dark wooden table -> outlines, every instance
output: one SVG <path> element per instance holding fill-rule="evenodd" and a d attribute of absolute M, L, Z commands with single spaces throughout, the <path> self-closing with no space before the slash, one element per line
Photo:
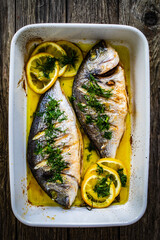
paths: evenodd
<path fill-rule="evenodd" d="M 0 3 L 0 239 L 8 240 L 12 239 L 17 240 L 37 239 L 58 240 L 71 240 L 75 239 L 90 240 L 111 239 L 140 240 L 156 240 L 160 239 L 159 227 L 160 199 L 159 189 L 160 187 L 159 169 L 160 147 L 160 62 L 160 53 L 159 49 L 160 43 L 160 0 L 109 0 L 40 0 L 1 0 Z M 11 209 L 10 198 L 8 160 L 8 103 L 9 81 L 10 42 L 15 32 L 20 28 L 27 24 L 36 23 L 46 23 L 58 23 L 56 22 L 71 23 L 101 23 L 124 24 L 130 25 L 136 27 L 142 31 L 148 39 L 150 48 L 151 90 L 151 126 L 150 149 L 149 191 L 148 194 L 148 205 L 145 215 L 136 223 L 127 227 L 75 229 L 70 228 L 66 229 L 58 228 L 42 228 L 28 227 L 19 222 L 14 216 Z"/>

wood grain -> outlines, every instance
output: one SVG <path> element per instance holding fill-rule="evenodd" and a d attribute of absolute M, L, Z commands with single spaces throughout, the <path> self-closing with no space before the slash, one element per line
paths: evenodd
<path fill-rule="evenodd" d="M 105 1 L 85 0 L 79 1 L 77 0 L 73 1 L 69 0 L 68 2 L 67 9 L 67 22 L 71 22 L 92 23 L 118 23 L 118 1 Z M 106 238 L 105 239 L 115 240 L 119 239 L 119 228 L 118 227 L 114 228 L 105 228 L 101 229 L 101 228 L 82 229 L 69 229 L 69 232 L 70 240 L 74 240 L 75 239 L 79 240 L 84 239 L 84 240 L 93 239 L 93 240 Z"/>
<path fill-rule="evenodd" d="M 149 182 L 148 203 L 147 210 L 142 219 L 135 224 L 127 227 L 120 227 L 120 239 L 127 239 L 128 236 L 132 236 L 132 239 L 153 239 L 155 240 L 160 239 L 160 234 L 158 224 L 159 220 L 160 208 L 159 202 L 158 200 L 160 196 L 158 192 L 160 186 L 159 169 L 158 146 L 160 149 L 160 142 L 158 143 L 158 136 L 160 128 L 159 125 L 159 111 L 160 107 L 159 102 L 159 93 L 160 77 L 160 53 L 159 49 L 160 41 L 160 1 L 135 1 L 128 3 L 128 1 L 119 1 L 119 24 L 128 24 L 136 27 L 142 31 L 145 35 L 149 43 L 150 53 L 150 63 L 151 99 L 151 126 L 150 149 L 150 155 L 149 178 Z"/>
<path fill-rule="evenodd" d="M 48 22 L 65 22 L 66 18 L 66 4 L 65 0 L 58 1 L 52 0 L 39 0 L 41 1 L 35 0 L 24 0 L 20 1 L 16 0 L 16 30 L 28 24 Z M 66 240 L 67 238 L 67 229 L 63 229 L 41 228 L 32 228 L 25 226 L 17 220 L 17 240 L 33 239 L 37 239 L 41 240 L 45 238 L 48 240 Z"/>
<path fill-rule="evenodd" d="M 28 24 L 41 23 L 50 23 L 65 22 L 66 18 L 66 1 L 64 0 L 57 1 L 55 0 L 25 0 L 19 1 L 21 0 L 16 0 L 16 30 Z"/>
<path fill-rule="evenodd" d="M 9 181 L 8 160 L 8 124 L 7 126 L 8 118 L 8 102 L 9 80 L 9 62 L 10 46 L 10 42 L 15 30 L 15 3 L 8 0 L 1 0 L 0 5 L 0 239 L 16 239 L 16 220 L 11 210 L 10 197 Z M 12 229 L 12 232 L 7 230 Z"/>
<path fill-rule="evenodd" d="M 21 240 L 37 239 L 41 240 L 45 239 L 50 240 L 82 240 L 104 240 L 128 240 L 133 239 L 150 240 L 156 240 L 160 239 L 159 229 L 160 199 L 159 189 L 160 187 L 160 166 L 159 162 L 160 156 L 160 101 L 160 53 L 159 49 L 160 43 L 160 0 L 129 0 L 60 0 L 1 0 L 0 9 L 0 177 L 1 181 L 0 190 L 0 239 L 8 240 L 12 239 Z M 8 129 L 7 125 L 8 117 L 8 100 L 9 78 L 9 52 L 11 39 L 15 31 L 27 24 L 36 23 L 42 23 L 45 22 L 57 22 L 106 23 L 125 24 L 137 27 L 144 33 L 148 40 L 150 48 L 151 87 L 151 128 L 150 151 L 149 191 L 148 194 L 148 205 L 147 210 L 141 220 L 131 226 L 111 228 L 86 228 L 81 229 L 77 228 L 73 229 L 43 228 L 34 228 L 28 227 L 22 224 L 13 216 L 10 204 L 9 179 L 8 166 Z"/>
<path fill-rule="evenodd" d="M 94 0 L 83 0 L 81 1 L 77 0 L 71 1 L 73 0 L 68 0 L 67 3 L 67 22 L 72 22 L 77 23 L 75 22 L 84 23 L 114 23 L 114 24 L 118 23 L 119 11 L 118 6 L 119 8 L 118 0 L 105 1 L 105 0 L 98 1 Z"/>

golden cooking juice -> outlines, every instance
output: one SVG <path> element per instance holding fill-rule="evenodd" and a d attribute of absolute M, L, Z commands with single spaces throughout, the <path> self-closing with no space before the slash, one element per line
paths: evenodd
<path fill-rule="evenodd" d="M 124 204 L 128 200 L 129 192 L 130 167 L 131 155 L 131 146 L 130 142 L 131 134 L 131 114 L 130 116 L 131 108 L 131 103 L 130 80 L 130 59 L 129 52 L 128 48 L 122 45 L 115 45 L 111 44 L 118 53 L 120 58 L 120 61 L 123 67 L 125 72 L 126 82 L 127 89 L 129 97 L 129 110 L 126 119 L 126 128 L 119 146 L 117 150 L 116 158 L 122 161 L 126 167 L 127 171 L 127 183 L 126 187 L 122 187 L 120 194 L 115 200 L 113 204 Z M 55 203 L 42 189 L 37 182 L 33 176 L 28 166 L 27 168 L 27 183 L 28 201 L 32 204 L 38 206 L 57 206 L 60 204 Z M 82 128 L 80 127 L 82 135 L 84 147 L 83 160 L 82 177 L 81 175 L 82 180 L 88 168 L 93 164 L 97 162 L 100 158 L 99 154 L 94 150 L 89 151 L 88 148 L 90 141 L 86 134 L 84 132 Z M 28 86 L 27 95 L 27 140 L 29 135 L 30 130 L 33 119 L 33 115 L 36 110 L 40 97 L 40 95 L 35 93 Z M 67 97 L 71 97 L 72 93 L 72 89 L 74 77 L 66 78 L 62 77 L 58 80 L 60 80 L 61 87 L 63 91 Z M 95 43 L 91 44 L 79 42 L 77 45 L 81 48 L 84 57 L 88 51 L 92 48 Z M 81 196 L 80 187 L 73 206 L 83 206 L 84 202 Z"/>

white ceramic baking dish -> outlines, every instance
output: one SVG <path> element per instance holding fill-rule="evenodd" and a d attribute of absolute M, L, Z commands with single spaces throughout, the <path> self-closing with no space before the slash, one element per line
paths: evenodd
<path fill-rule="evenodd" d="M 148 175 L 149 161 L 149 146 L 150 124 L 150 93 L 149 70 L 149 52 L 147 40 L 143 34 L 135 28 L 129 26 L 119 25 L 85 24 L 35 24 L 22 27 L 14 36 L 11 43 L 10 64 L 9 101 L 9 157 L 10 179 L 11 201 L 12 209 L 18 220 L 25 224 L 32 226 L 59 227 L 94 227 L 115 226 L 128 225 L 137 221 L 141 218 L 145 211 L 147 204 Z M 38 207 L 30 205 L 27 200 L 26 146 L 26 122 L 27 98 L 23 89 L 17 86 L 18 82 L 21 78 L 24 65 L 25 46 L 28 40 L 39 37 L 45 40 L 57 40 L 61 39 L 70 40 L 82 40 L 82 41 L 103 39 L 116 42 L 116 43 L 128 46 L 130 53 L 131 79 L 132 104 L 134 111 L 134 117 L 132 114 L 132 137 L 133 141 L 132 146 L 131 174 L 129 199 L 125 205 L 117 205 L 111 206 L 105 209 L 93 209 L 91 212 L 84 208 L 73 207 L 69 210 L 65 210 L 60 207 Z"/>

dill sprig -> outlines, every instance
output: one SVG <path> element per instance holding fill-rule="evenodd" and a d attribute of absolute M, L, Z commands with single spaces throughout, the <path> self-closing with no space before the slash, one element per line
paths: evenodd
<path fill-rule="evenodd" d="M 60 103 L 56 100 L 52 98 L 49 95 L 49 102 L 47 103 L 45 111 L 37 113 L 38 116 L 43 116 L 44 113 L 45 115 L 44 120 L 47 126 L 47 128 L 45 131 L 45 137 L 46 145 L 44 146 L 43 147 L 41 143 L 37 143 L 37 146 L 35 152 L 36 155 L 39 154 L 42 156 L 47 156 L 47 163 L 51 168 L 52 177 L 47 181 L 52 182 L 50 181 L 54 182 L 58 181 L 63 182 L 62 178 L 61 173 L 64 169 L 68 167 L 68 163 L 66 163 L 63 159 L 62 154 L 62 150 L 56 147 L 55 146 L 55 137 L 56 139 L 58 133 L 61 132 L 66 132 L 60 128 L 56 128 L 52 121 L 55 121 L 62 122 L 62 121 L 67 119 L 67 118 L 64 113 L 64 111 L 61 111 L 59 107 Z"/>
<path fill-rule="evenodd" d="M 84 96 L 85 100 L 86 98 L 87 105 L 94 108 L 97 112 L 104 113 L 105 107 L 105 105 L 100 103 L 95 97 L 94 95 L 89 95 L 91 96 L 85 95 Z"/>
<path fill-rule="evenodd" d="M 61 111 L 59 107 L 60 104 L 58 100 L 53 99 L 49 96 L 50 101 L 48 103 L 46 107 L 45 116 L 45 121 L 48 127 L 52 129 L 53 127 L 53 121 L 57 120 L 58 122 L 62 122 L 63 120 L 67 120 L 67 118 L 64 114 L 64 111 Z"/>
<path fill-rule="evenodd" d="M 90 159 L 91 155 L 92 157 L 92 153 L 91 153 L 89 154 L 88 154 L 86 159 L 89 163 Z"/>
<path fill-rule="evenodd" d="M 76 98 L 72 95 L 69 97 L 68 97 L 71 104 L 73 104 L 73 103 Z"/>
<path fill-rule="evenodd" d="M 108 99 L 110 96 L 111 98 L 112 92 L 112 90 L 107 90 L 107 91 L 99 86 L 95 77 L 91 74 L 90 75 L 88 84 L 84 84 L 83 83 L 82 88 L 86 89 L 89 93 L 100 96 L 104 97 Z"/>
<path fill-rule="evenodd" d="M 110 126 L 109 121 L 109 116 L 105 114 L 103 115 L 98 114 L 97 121 L 96 119 L 96 124 L 98 127 L 100 131 L 102 131 L 106 129 L 107 130 L 109 130 Z"/>
<path fill-rule="evenodd" d="M 89 124 L 93 122 L 94 120 L 91 115 L 86 115 L 86 124 Z"/>
<path fill-rule="evenodd" d="M 72 50 L 68 51 L 68 55 L 63 55 L 60 59 L 59 61 L 61 66 L 64 67 L 66 65 L 70 65 L 75 68 L 76 60 L 77 62 L 78 58 L 76 51 L 71 49 Z"/>
<path fill-rule="evenodd" d="M 99 198 L 100 197 L 105 197 L 110 195 L 110 186 L 111 182 L 109 181 L 108 183 L 108 179 L 109 175 L 107 175 L 103 178 L 98 180 L 94 188 L 94 192 L 96 192 Z"/>
<path fill-rule="evenodd" d="M 108 139 L 106 140 L 111 140 L 112 136 L 112 132 L 110 131 L 104 133 L 104 138 Z"/>
<path fill-rule="evenodd" d="M 123 168 L 122 168 L 117 171 L 120 177 L 121 183 L 123 188 L 124 187 L 126 186 L 127 179 L 127 177 L 123 172 Z"/>
<path fill-rule="evenodd" d="M 93 143 L 90 142 L 86 148 L 84 149 L 88 149 L 89 153 L 90 152 L 93 150 L 95 150 L 95 148 L 93 144 Z"/>
<path fill-rule="evenodd" d="M 97 162 L 97 168 L 96 172 L 100 175 L 103 174 L 103 170 L 104 172 L 103 167 L 101 167 Z"/>
<path fill-rule="evenodd" d="M 85 109 L 86 105 L 83 105 L 83 104 L 79 102 L 77 105 L 82 112 L 85 112 Z"/>
<path fill-rule="evenodd" d="M 54 70 L 55 64 L 56 59 L 53 57 L 47 57 L 45 62 L 43 62 L 37 61 L 36 64 L 38 65 L 35 67 L 39 69 L 39 71 L 42 71 L 44 76 L 44 77 L 49 78 L 49 74 Z"/>

